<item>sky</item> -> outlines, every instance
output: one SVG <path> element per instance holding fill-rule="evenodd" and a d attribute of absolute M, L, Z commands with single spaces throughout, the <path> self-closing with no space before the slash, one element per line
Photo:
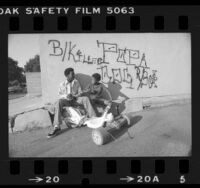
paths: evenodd
<path fill-rule="evenodd" d="M 10 34 L 8 38 L 8 57 L 9 57 L 17 61 L 18 61 L 18 66 L 23 67 L 29 59 L 34 57 L 37 54 L 39 54 L 39 35 L 37 34 Z"/>

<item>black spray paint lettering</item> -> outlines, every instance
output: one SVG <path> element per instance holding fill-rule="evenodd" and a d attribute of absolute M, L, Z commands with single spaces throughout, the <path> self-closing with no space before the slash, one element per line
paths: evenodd
<path fill-rule="evenodd" d="M 97 46 L 102 48 L 103 56 L 102 54 L 103 59 L 102 63 L 109 64 L 107 60 L 107 55 L 110 53 L 116 53 L 117 55 L 116 62 L 127 63 L 125 64 L 131 65 L 135 65 L 135 63 L 131 61 L 135 59 L 139 59 L 139 50 L 134 50 L 125 48 L 123 49 L 117 47 L 119 46 L 115 43 L 99 42 L 97 39 Z"/>
<path fill-rule="evenodd" d="M 156 89 L 157 87 L 156 82 L 158 78 L 157 79 L 157 75 L 156 77 L 157 70 L 152 70 L 152 75 L 149 76 L 148 82 L 149 88 L 152 88 L 154 86 Z"/>
<path fill-rule="evenodd" d="M 49 39 L 48 44 L 52 49 L 52 52 L 50 52 L 49 56 L 62 56 L 62 62 L 67 58 L 68 61 L 73 60 L 75 63 L 80 62 L 90 64 L 94 64 L 92 63 L 94 62 L 89 59 L 94 59 L 89 55 L 85 55 L 79 48 L 78 50 L 76 49 L 77 45 L 72 43 L 70 40 L 70 42 L 66 42 L 64 43 L 64 47 L 61 46 L 61 42 L 58 40 L 50 40 Z M 108 53 L 116 53 L 116 62 L 120 62 L 125 63 L 131 65 L 135 65 L 133 64 L 135 63 L 131 62 L 131 59 L 135 59 L 139 58 L 139 52 L 138 50 L 134 50 L 123 48 L 125 49 L 119 49 L 117 44 L 113 43 L 111 43 L 99 42 L 97 39 L 97 45 L 98 47 L 102 46 L 102 57 L 94 57 L 98 59 L 97 61 L 98 65 L 105 64 L 110 64 L 108 63 L 110 62 L 106 61 L 106 57 L 110 54 Z M 127 57 L 124 57 L 128 54 L 128 62 L 127 59 L 126 61 Z"/>
<path fill-rule="evenodd" d="M 77 62 L 75 56 L 75 55 L 73 51 L 76 46 L 76 44 L 72 45 L 71 41 L 70 43 L 69 41 L 69 46 L 68 57 L 68 61 L 70 61 L 72 55 L 72 57 L 74 62 Z M 67 49 L 67 45 L 65 45 L 66 47 Z M 66 44 L 67 44 L 67 43 L 66 42 Z M 77 55 L 77 52 L 76 53 Z M 79 51 L 79 53 L 80 53 L 80 52 Z"/>
<path fill-rule="evenodd" d="M 134 89 L 133 88 L 133 78 L 129 72 L 128 73 L 128 68 L 121 68 L 123 69 L 117 68 L 119 69 L 111 69 L 112 73 L 112 76 L 113 84 L 118 83 L 122 83 L 122 82 L 130 84 L 128 88 Z"/>
<path fill-rule="evenodd" d="M 87 56 L 87 57 L 84 55 L 83 63 L 92 64 L 93 64 L 93 62 L 90 56 Z"/>
<path fill-rule="evenodd" d="M 112 76 L 109 76 L 108 72 L 108 68 L 105 64 L 105 66 L 100 66 L 102 67 L 96 69 L 99 70 L 100 70 L 101 73 L 99 74 L 101 74 L 102 82 L 106 84 L 110 82 L 111 82 Z"/>
<path fill-rule="evenodd" d="M 127 63 L 126 62 L 125 58 L 126 50 L 127 49 L 118 49 L 118 53 L 117 62 Z"/>
<path fill-rule="evenodd" d="M 134 61 L 133 63 L 132 60 L 139 59 L 140 54 L 139 51 L 140 50 L 134 50 L 128 49 L 129 55 L 129 63 L 127 64 L 131 65 L 135 65 Z"/>
<path fill-rule="evenodd" d="M 148 75 L 148 74 L 147 70 L 150 69 L 147 65 L 146 59 L 145 58 L 145 54 L 143 54 L 141 61 L 139 66 L 135 66 L 136 72 L 136 77 L 139 81 L 139 84 L 137 90 L 138 90 L 144 86 L 148 85 L 150 89 L 151 88 L 154 86 L 156 89 L 157 87 L 156 83 L 157 79 L 156 72 L 158 71 L 154 70 L 152 71 L 152 75 Z"/>
<path fill-rule="evenodd" d="M 130 73 L 129 74 L 128 68 L 124 68 L 123 71 L 123 82 L 128 83 L 130 84 L 129 88 L 134 89 L 133 86 L 133 78 Z"/>
<path fill-rule="evenodd" d="M 125 64 L 129 65 L 135 65 L 135 62 L 132 60 L 139 59 L 139 50 L 134 50 L 123 48 L 125 49 L 118 49 L 118 55 L 117 62 L 127 63 Z"/>
<path fill-rule="evenodd" d="M 49 40 L 48 43 L 48 45 L 51 45 L 52 43 L 52 48 L 53 52 L 48 55 L 52 56 L 62 56 L 63 52 L 63 50 L 60 46 L 60 41 L 56 40 Z"/>
<path fill-rule="evenodd" d="M 77 50 L 76 54 L 78 58 L 77 57 L 77 62 L 81 62 L 81 58 L 83 55 L 80 49 L 78 50 Z"/>
<path fill-rule="evenodd" d="M 97 66 L 98 62 L 98 58 L 92 58 L 92 64 L 96 64 Z"/>
<path fill-rule="evenodd" d="M 117 44 L 113 43 L 111 43 L 99 42 L 97 39 L 97 45 L 98 47 L 102 46 L 103 52 L 103 56 L 102 54 L 103 58 L 103 61 L 101 63 L 109 64 L 109 62 L 106 62 L 106 54 L 107 52 L 111 53 L 109 52 L 113 53 L 117 53 Z"/>
<path fill-rule="evenodd" d="M 88 56 L 83 53 L 82 52 L 80 49 L 76 50 L 77 45 L 72 43 L 70 40 L 70 42 L 66 42 L 65 41 L 63 49 L 61 46 L 61 44 L 59 40 L 49 40 L 48 43 L 52 49 L 52 52 L 49 53 L 50 56 L 61 56 L 62 58 L 62 63 L 66 58 L 69 62 L 71 60 L 76 63 L 79 62 L 90 64 L 93 64 L 93 60 L 92 62 L 91 57 L 89 54 Z"/>
<path fill-rule="evenodd" d="M 140 62 L 140 65 L 139 66 L 135 66 L 136 72 L 136 77 L 139 81 L 139 84 L 137 90 L 138 90 L 144 86 L 142 85 L 147 85 L 148 83 L 148 74 L 147 69 L 149 69 L 149 67 L 147 67 L 146 59 L 145 58 L 145 53 L 144 55 L 143 53 L 142 58 Z"/>
<path fill-rule="evenodd" d="M 136 78 L 138 79 L 139 83 L 137 90 L 138 90 L 143 87 L 143 86 L 148 84 L 148 72 L 146 70 L 147 68 L 139 66 L 135 66 L 136 72 Z"/>
<path fill-rule="evenodd" d="M 122 83 L 122 79 L 121 70 L 120 68 L 116 69 L 112 68 L 114 69 L 111 69 L 112 73 L 112 78 L 113 78 L 112 82 L 115 84 L 116 83 Z"/>
<path fill-rule="evenodd" d="M 101 73 L 100 73 L 102 78 L 102 82 L 108 84 L 106 83 L 112 82 L 113 84 L 120 83 L 124 82 L 129 84 L 129 85 L 128 89 L 129 88 L 133 89 L 133 78 L 129 72 L 128 73 L 128 68 L 119 69 L 121 68 L 115 69 L 111 69 L 111 75 L 113 76 L 110 76 L 108 72 L 108 68 L 107 65 L 103 66 L 99 68 L 97 68 L 98 71 L 99 69 Z"/>
<path fill-rule="evenodd" d="M 139 82 L 137 89 L 138 90 L 144 86 L 149 86 L 149 88 L 157 88 L 156 80 L 158 79 L 156 74 L 158 70 L 152 70 L 152 74 L 150 76 L 148 72 L 151 68 L 147 66 L 147 63 L 145 58 L 145 54 L 143 53 L 141 60 L 138 66 L 135 64 L 134 60 L 140 58 L 140 54 L 139 50 L 135 50 L 124 48 L 118 48 L 118 45 L 114 43 L 110 43 L 100 42 L 97 39 L 97 46 L 102 48 L 102 57 L 92 57 L 83 53 L 80 49 L 77 49 L 77 45 L 70 41 L 64 43 L 64 48 L 61 47 L 61 42 L 58 40 L 48 40 L 48 44 L 52 49 L 49 54 L 51 56 L 62 56 L 62 63 L 66 58 L 66 60 L 75 62 L 75 63 L 79 62 L 85 64 L 101 66 L 101 67 L 96 69 L 101 71 L 102 79 L 103 83 L 107 83 L 111 82 L 116 83 L 120 83 L 124 82 L 129 84 L 129 88 L 134 89 L 133 84 L 133 79 L 135 75 L 136 77 L 135 81 Z M 106 57 L 108 57 L 109 53 L 116 53 L 116 62 L 122 63 L 125 65 L 133 65 L 135 68 L 136 74 L 130 74 L 128 68 L 110 68 L 110 76 L 108 70 L 109 61 L 106 62 Z M 102 66 L 103 64 L 108 64 L 104 66 Z"/>

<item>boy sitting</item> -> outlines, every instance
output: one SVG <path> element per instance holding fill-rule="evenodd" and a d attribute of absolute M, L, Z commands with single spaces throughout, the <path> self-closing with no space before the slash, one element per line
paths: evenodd
<path fill-rule="evenodd" d="M 86 88 L 83 92 L 83 93 L 87 93 L 88 94 L 90 99 L 93 104 L 103 104 L 107 106 L 111 106 L 112 102 L 111 99 L 109 100 L 102 98 L 103 91 L 105 87 L 101 82 L 100 83 L 101 78 L 100 74 L 96 73 L 92 75 L 92 83 L 88 86 Z"/>

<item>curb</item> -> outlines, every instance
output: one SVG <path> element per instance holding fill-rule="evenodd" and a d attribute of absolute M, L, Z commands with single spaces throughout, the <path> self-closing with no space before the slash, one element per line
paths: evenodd
<path fill-rule="evenodd" d="M 171 100 L 164 102 L 143 102 L 143 109 L 154 108 L 164 107 L 172 105 L 179 105 L 184 104 L 191 103 L 191 99 L 181 99 L 177 100 Z"/>

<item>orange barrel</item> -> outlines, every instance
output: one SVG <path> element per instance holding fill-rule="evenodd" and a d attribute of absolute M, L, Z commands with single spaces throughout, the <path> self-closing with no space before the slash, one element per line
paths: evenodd
<path fill-rule="evenodd" d="M 111 141 L 111 140 L 115 140 L 123 131 L 127 129 L 130 124 L 130 119 L 129 115 L 121 115 L 117 117 L 116 117 L 113 122 L 105 124 L 107 125 L 96 129 L 93 129 L 92 134 L 92 138 L 93 142 L 97 145 L 103 145 Z"/>

